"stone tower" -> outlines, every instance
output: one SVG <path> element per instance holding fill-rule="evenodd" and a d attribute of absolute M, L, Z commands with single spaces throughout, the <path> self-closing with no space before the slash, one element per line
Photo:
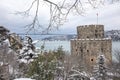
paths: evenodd
<path fill-rule="evenodd" d="M 82 26 L 78 26 L 77 29 L 77 37 L 78 35 L 77 39 L 75 39 L 71 40 L 71 54 L 74 56 L 79 56 L 80 61 L 80 65 L 82 65 L 87 68 L 85 69 L 88 71 L 92 71 L 95 64 L 96 64 L 97 58 L 100 55 L 104 55 L 106 59 L 106 63 L 109 64 L 111 63 L 112 59 L 111 51 L 112 45 L 111 39 L 105 38 L 104 37 L 104 26 L 102 25 L 84 25 Z"/>

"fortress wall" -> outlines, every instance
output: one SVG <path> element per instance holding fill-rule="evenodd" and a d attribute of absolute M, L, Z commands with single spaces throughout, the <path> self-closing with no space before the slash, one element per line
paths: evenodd
<path fill-rule="evenodd" d="M 85 25 L 83 26 L 79 26 L 77 27 L 77 31 L 78 39 L 92 38 L 104 38 L 104 26 L 102 25 Z"/>
<path fill-rule="evenodd" d="M 83 26 L 78 26 L 77 28 L 77 32 L 78 38 L 76 39 L 71 40 L 71 53 L 74 57 L 75 56 L 79 57 L 80 61 L 81 59 L 80 64 L 86 66 L 88 70 L 92 70 L 93 68 L 93 66 L 95 66 L 97 62 L 97 57 L 100 55 L 104 55 L 106 59 L 106 64 L 110 64 L 112 61 L 112 43 L 111 39 L 105 38 L 104 37 L 104 26 L 102 25 L 81 25 Z"/>

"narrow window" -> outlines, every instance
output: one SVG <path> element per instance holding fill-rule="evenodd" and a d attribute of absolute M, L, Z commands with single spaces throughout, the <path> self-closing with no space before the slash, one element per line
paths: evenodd
<path fill-rule="evenodd" d="M 96 33 L 99 31 L 95 30 Z"/>
<path fill-rule="evenodd" d="M 86 37 L 89 38 L 89 36 Z"/>
<path fill-rule="evenodd" d="M 89 53 L 89 50 L 86 51 Z"/>
<path fill-rule="evenodd" d="M 95 36 L 96 39 L 98 37 L 96 33 Z"/>
<path fill-rule="evenodd" d="M 77 49 L 76 50 L 77 52 Z"/>
<path fill-rule="evenodd" d="M 81 49 L 81 53 L 83 53 L 83 49 Z"/>
<path fill-rule="evenodd" d="M 103 52 L 103 48 L 101 48 L 101 52 Z"/>

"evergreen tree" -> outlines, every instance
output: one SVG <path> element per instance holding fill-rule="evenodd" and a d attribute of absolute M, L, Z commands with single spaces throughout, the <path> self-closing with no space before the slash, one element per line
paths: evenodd
<path fill-rule="evenodd" d="M 31 61 L 28 73 L 28 76 L 37 80 L 54 80 L 55 78 L 59 78 L 61 75 L 60 76 L 61 72 L 60 67 L 62 67 L 61 62 L 62 64 L 62 60 L 64 56 L 63 57 L 64 53 L 64 50 L 63 52 L 62 48 L 58 48 L 56 51 L 46 52 L 43 53 L 45 54 L 39 54 L 37 59 L 35 59 L 32 63 Z"/>
<path fill-rule="evenodd" d="M 107 69 L 105 65 L 105 59 L 103 55 L 100 55 L 98 58 L 98 63 L 96 67 L 95 75 L 94 76 L 96 80 L 108 80 L 107 73 Z"/>

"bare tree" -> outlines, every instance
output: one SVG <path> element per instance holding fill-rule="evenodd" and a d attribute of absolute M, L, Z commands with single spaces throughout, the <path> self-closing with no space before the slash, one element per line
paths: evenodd
<path fill-rule="evenodd" d="M 114 50 L 114 56 L 119 65 L 120 65 L 120 50 Z"/>
<path fill-rule="evenodd" d="M 49 9 L 49 16 L 50 14 L 49 20 L 48 27 L 43 30 L 43 32 L 45 31 L 47 32 L 53 29 L 53 28 L 57 28 L 58 30 L 58 27 L 64 24 L 64 21 L 65 23 L 68 16 L 71 12 L 74 12 L 80 15 L 84 14 L 85 10 L 85 6 L 87 5 L 91 7 L 92 8 L 96 8 L 100 6 L 102 4 L 103 6 L 106 0 L 70 0 L 72 1 L 68 0 L 59 0 L 59 2 L 55 2 L 55 0 L 34 0 L 30 3 L 32 4 L 24 11 L 16 12 L 16 14 L 19 14 L 25 16 L 30 16 L 30 12 L 34 6 L 36 7 L 35 12 L 34 18 L 33 19 L 31 23 L 27 25 L 26 24 L 27 32 L 28 34 L 29 32 L 29 31 L 38 29 L 39 28 L 43 28 L 41 24 L 40 23 L 39 17 L 38 14 L 40 11 L 39 9 L 41 8 L 39 7 L 42 1 L 43 3 L 44 1 L 44 4 L 48 5 Z M 120 0 L 107 0 L 108 2 L 112 2 L 112 3 Z"/>

